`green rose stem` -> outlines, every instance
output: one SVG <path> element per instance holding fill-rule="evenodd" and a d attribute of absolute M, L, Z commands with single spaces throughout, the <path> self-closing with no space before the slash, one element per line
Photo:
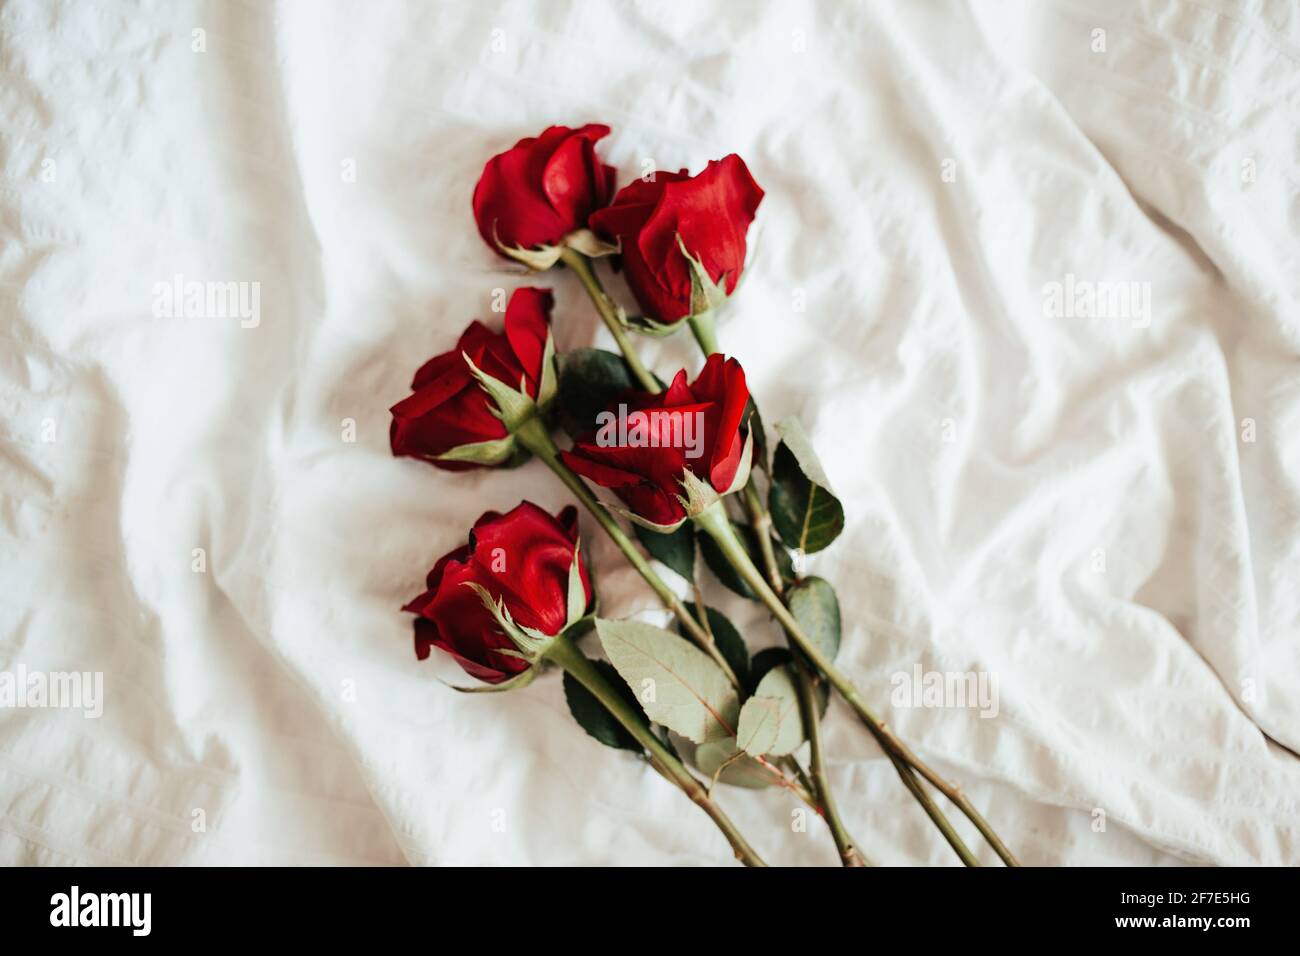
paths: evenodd
<path fill-rule="evenodd" d="M 687 317 L 687 324 L 705 356 L 720 352 L 716 334 L 715 320 L 712 311 L 706 311 Z"/>
<path fill-rule="evenodd" d="M 921 784 L 913 768 L 896 755 L 890 752 L 878 735 L 876 738 L 889 756 L 900 778 L 965 865 L 969 867 L 980 867 L 980 863 L 974 856 L 930 795 Z M 1007 865 L 1018 865 L 1013 862 Z"/>
<path fill-rule="evenodd" d="M 742 689 L 740 681 L 718 649 L 708 628 L 705 606 L 696 586 L 696 601 L 700 620 L 696 620 L 641 555 L 607 510 L 590 492 L 580 478 L 559 459 L 558 450 L 547 429 L 534 418 L 514 430 L 515 438 L 545 463 L 578 498 L 680 622 L 692 640 L 718 664 L 735 688 Z M 567 247 L 560 257 L 577 272 L 619 344 L 631 369 L 640 370 L 637 376 L 644 388 L 653 394 L 661 393 L 662 387 L 646 369 L 634 347 L 623 331 L 612 304 L 592 272 L 589 258 Z M 820 815 L 825 814 L 815 795 L 821 790 L 799 763 L 791 757 L 781 761 L 797 778 L 793 783 L 775 766 L 764 758 L 757 758 L 757 762 L 776 777 L 780 784 L 793 792 Z M 712 317 L 700 316 L 712 334 Z M 771 553 L 771 541 L 767 539 L 767 550 Z"/>
<path fill-rule="evenodd" d="M 666 778 L 677 786 L 710 817 L 729 842 L 738 860 L 751 867 L 767 866 L 761 857 L 752 849 L 733 823 L 712 800 L 707 789 L 651 731 L 640 714 L 629 704 L 622 694 L 603 677 L 567 634 L 560 634 L 547 648 L 545 656 L 559 665 L 594 695 L 646 750 L 652 766 Z"/>
<path fill-rule="evenodd" d="M 950 845 L 967 866 L 979 866 L 978 862 L 925 789 L 917 781 L 915 771 L 888 748 L 884 748 L 901 779 Z M 746 485 L 742 496 L 746 512 L 752 526 L 756 528 L 760 536 L 760 550 L 772 589 L 779 596 L 783 594 L 784 586 L 770 537 L 771 520 L 752 481 Z M 813 775 L 818 784 L 818 794 L 824 793 L 834 806 L 829 794 L 828 782 L 823 770 L 814 765 Z M 838 846 L 840 837 L 835 833 Z"/>
<path fill-rule="evenodd" d="M 560 460 L 558 449 L 545 425 L 535 416 L 514 429 L 516 440 L 546 464 L 578 499 L 682 625 L 689 638 L 719 666 L 734 686 L 739 687 L 740 681 L 712 639 L 677 596 L 654 570 L 603 504 L 599 501 L 580 478 Z"/>
<path fill-rule="evenodd" d="M 594 272 L 590 258 L 567 246 L 561 250 L 560 258 L 578 277 L 621 351 L 626 362 L 643 389 L 652 392 L 659 392 L 659 386 L 651 372 L 642 363 L 625 329 L 617 307 L 604 290 Z"/>
<path fill-rule="evenodd" d="M 643 557 L 606 508 L 594 496 L 580 478 L 558 458 L 558 449 L 544 425 L 537 418 L 532 418 L 514 430 L 516 440 L 547 464 L 597 521 L 682 625 L 696 645 L 706 652 L 737 690 L 743 689 L 741 682 L 718 648 L 712 636 L 689 611 Z M 822 810 L 814 795 L 816 789 L 796 761 L 790 764 L 797 779 L 792 781 L 774 764 L 761 757 L 756 761 L 774 777 L 779 784 L 792 792 L 820 814 Z M 698 605 L 704 617 L 703 603 L 699 601 Z"/>
<path fill-rule="evenodd" d="M 969 866 L 979 863 L 914 775 L 918 770 L 956 805 L 976 826 L 1004 862 L 1010 866 L 1019 866 L 1018 861 L 987 823 L 955 786 L 944 781 L 931 769 L 920 762 L 910 750 L 887 729 L 886 725 L 874 718 L 860 701 L 849 701 L 862 718 L 890 758 L 903 781 L 961 859 Z M 758 537 L 761 555 L 773 593 L 780 596 L 784 587 L 770 537 L 771 519 L 752 480 L 742 491 L 743 506 Z M 705 357 L 719 351 L 712 314 L 705 313 L 687 323 Z M 856 692 L 848 681 L 837 674 L 844 685 Z M 745 561 L 753 568 L 746 552 Z M 839 684 L 831 681 L 844 694 Z"/>
<path fill-rule="evenodd" d="M 813 675 L 804 662 L 796 657 L 795 667 L 797 688 L 804 725 L 810 743 L 811 753 L 811 773 L 816 795 L 823 809 L 824 816 L 845 867 L 863 867 L 873 865 L 858 849 L 843 823 L 829 785 L 824 760 L 819 717 Z"/>
<path fill-rule="evenodd" d="M 979 862 L 917 779 L 915 771 L 885 744 L 872 725 L 868 725 L 903 782 L 965 865 L 980 866 Z M 845 839 L 849 837 L 838 817 L 823 766 L 814 761 L 813 775 L 818 795 L 830 800 L 827 819 L 846 866 L 859 865 L 848 861 L 852 858 L 845 854 Z M 769 539 L 766 547 L 762 549 L 770 579 L 775 583 L 774 593 L 781 595 L 784 587 Z M 769 526 L 770 520 L 751 484 L 745 489 L 753 493 L 747 497 L 746 506 L 753 521 L 755 508 L 759 509 Z M 810 742 L 813 734 L 821 735 L 818 723 L 808 723 Z M 808 667 L 796 656 L 796 665 L 802 673 Z M 807 691 L 799 687 L 802 708 Z M 814 706 L 813 721 L 817 720 Z M 852 849 L 851 838 L 847 845 Z"/>
<path fill-rule="evenodd" d="M 805 728 L 808 734 L 811 750 L 811 773 L 813 789 L 822 807 L 828 825 L 846 867 L 857 867 L 871 865 L 857 848 L 841 818 L 831 790 L 823 759 L 819 717 L 813 692 L 815 683 L 818 679 L 796 652 L 795 659 L 796 681 Z M 783 594 L 784 587 L 771 538 L 771 517 L 765 509 L 751 479 L 744 488 L 742 498 L 749 521 L 759 540 L 760 550 L 772 589 L 779 596 Z"/>
<path fill-rule="evenodd" d="M 872 712 L 854 686 L 804 633 L 801 627 L 752 562 L 743 544 L 736 535 L 720 503 L 716 502 L 694 518 L 697 527 L 712 538 L 729 562 L 784 628 L 792 641 L 827 678 L 844 699 L 855 711 L 900 770 L 915 771 L 942 793 L 971 821 L 1006 865 L 1018 865 L 1016 859 L 990 826 L 960 791 L 926 764 Z M 979 864 L 950 826 L 932 802 L 922 798 L 924 792 L 917 781 L 905 780 L 967 866 Z"/>
<path fill-rule="evenodd" d="M 811 777 L 795 759 L 789 758 L 783 762 L 797 777 L 805 790 L 809 791 L 814 800 L 805 800 L 825 818 L 845 866 L 861 866 L 870 865 L 857 849 L 840 816 L 832 795 L 821 757 L 820 729 L 814 706 L 812 721 L 805 720 L 811 739 L 815 736 Z M 760 550 L 774 588 L 779 593 L 784 587 L 777 565 L 771 539 L 771 520 L 751 480 L 745 486 L 743 496 L 745 506 L 759 541 Z M 686 319 L 690 329 L 706 356 L 718 351 L 714 318 L 710 311 Z M 625 357 L 631 349 L 636 365 L 641 364 L 630 344 L 624 351 Z M 661 390 L 656 381 L 648 390 L 658 394 Z M 697 587 L 697 606 L 703 608 Z M 805 670 L 800 663 L 800 673 Z"/>
<path fill-rule="evenodd" d="M 814 755 L 812 770 L 815 791 L 826 807 L 827 820 L 846 866 L 863 865 L 851 862 L 855 847 L 838 815 L 823 763 L 817 755 L 821 748 L 819 719 L 814 709 L 812 717 L 804 717 Z M 760 536 L 760 549 L 773 591 L 780 597 L 784 592 L 784 585 L 771 540 L 771 520 L 751 480 L 744 489 L 743 502 L 750 522 Z M 955 832 L 929 796 L 916 782 L 914 771 L 886 749 L 888 756 L 905 783 L 962 859 L 979 865 L 959 838 L 954 842 Z M 796 667 L 809 683 L 819 679 L 796 653 Z M 801 704 L 808 691 L 800 684 Z"/>
<path fill-rule="evenodd" d="M 758 540 L 760 553 L 772 588 L 779 595 L 783 592 L 784 586 L 772 541 L 772 520 L 760 497 L 751 475 L 741 494 L 743 504 L 751 526 Z"/>

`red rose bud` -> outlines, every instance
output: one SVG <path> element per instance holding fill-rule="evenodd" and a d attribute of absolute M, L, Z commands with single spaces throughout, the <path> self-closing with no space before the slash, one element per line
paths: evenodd
<path fill-rule="evenodd" d="M 742 421 L 749 396 L 741 365 L 716 353 L 710 356 L 697 379 L 688 386 L 685 371 L 679 371 L 668 390 L 659 394 L 637 393 L 615 409 L 601 414 L 598 429 L 576 441 L 572 450 L 561 453 L 565 463 L 575 472 L 613 491 L 628 507 L 632 519 L 660 530 L 670 530 L 723 495 L 742 488 L 748 478 L 752 449 L 752 437 L 742 433 Z"/>
<path fill-rule="evenodd" d="M 490 383 L 517 397 L 520 403 L 547 408 L 555 392 L 555 377 L 549 315 L 554 300 L 549 289 L 519 288 L 511 296 L 506 309 L 503 333 L 495 333 L 476 320 L 461 335 L 455 349 L 434 357 L 418 370 L 412 383 L 413 394 L 392 407 L 390 442 L 394 455 L 419 457 L 449 471 L 501 465 L 518 460 L 521 454 L 497 404 L 484 389 Z"/>
<path fill-rule="evenodd" d="M 621 242 L 621 260 L 628 284 L 647 319 L 664 326 L 687 317 L 707 312 L 733 292 L 743 270 L 746 254 L 746 232 L 764 195 L 739 157 L 733 154 L 709 164 L 698 176 L 659 172 L 652 183 L 638 180 L 620 190 L 610 207 L 596 211 L 587 222 L 597 235 Z"/>
<path fill-rule="evenodd" d="M 590 124 L 576 130 L 561 126 L 548 127 L 539 137 L 521 139 L 514 147 L 492 158 L 486 165 L 473 194 L 473 210 L 480 234 L 493 250 L 537 269 L 549 268 L 558 257 L 561 245 L 573 234 L 585 228 L 590 214 L 608 204 L 615 188 L 615 169 L 600 162 L 593 145 L 611 131 L 606 125 Z"/>
<path fill-rule="evenodd" d="M 402 609 L 418 615 L 415 622 L 415 648 L 418 659 L 428 658 L 432 646 L 447 652 L 469 675 L 494 686 L 531 670 L 534 655 L 525 651 L 564 631 L 592 609 L 594 594 L 589 575 L 578 549 L 577 511 L 569 505 L 556 518 L 527 500 L 505 515 L 489 511 L 480 517 L 469 534 L 469 543 L 441 557 L 427 576 L 427 590 Z"/>

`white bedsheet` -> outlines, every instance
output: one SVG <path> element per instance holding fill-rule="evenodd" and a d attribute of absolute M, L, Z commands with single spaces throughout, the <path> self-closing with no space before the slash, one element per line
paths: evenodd
<path fill-rule="evenodd" d="M 533 282 L 487 251 L 472 226 L 469 192 L 489 155 L 551 123 L 608 122 L 615 132 L 601 147 L 627 182 L 647 159 L 668 170 L 738 151 L 766 190 L 746 279 L 720 330 L 725 349 L 742 359 L 768 421 L 801 415 L 849 512 L 844 537 L 808 565 L 838 586 L 847 626 L 841 661 L 906 738 L 956 780 L 1029 864 L 1300 863 L 1300 536 L 1300 7 L 1286 0 L 1045 0 L 1041 2 L 305 3 L 14 0 L 0 8 L 0 429 L 0 670 L 102 671 L 106 701 L 100 720 L 61 710 L 0 710 L 0 861 L 8 863 L 722 863 L 729 853 L 707 820 L 647 768 L 586 738 L 567 715 L 556 674 L 512 695 L 458 696 L 438 682 L 464 678 L 446 659 L 417 664 L 403 603 L 479 512 L 530 499 L 557 508 L 566 495 L 537 462 L 515 472 L 451 475 L 389 455 L 387 407 L 405 394 L 412 370 L 490 308 L 491 291 Z M 833 779 L 851 828 L 879 862 L 957 862 L 848 712 L 837 704 L 828 723 Z M 724 790 L 722 803 L 773 863 L 834 863 L 834 850 L 819 824 L 797 833 L 786 794 Z M 1000 711 L 888 708 L 892 674 L 924 670 L 989 671 L 998 677 Z M 154 317 L 152 287 L 174 278 L 260 282 L 260 321 Z M 1067 281 L 1149 283 L 1152 319 L 1049 317 L 1042 288 Z M 607 613 L 662 619 L 650 593 L 585 523 Z M 553 273 L 559 347 L 609 343 L 572 275 Z M 761 614 L 711 584 L 709 594 L 763 643 L 776 640 Z M 661 372 L 698 361 L 685 337 L 641 344 Z"/>

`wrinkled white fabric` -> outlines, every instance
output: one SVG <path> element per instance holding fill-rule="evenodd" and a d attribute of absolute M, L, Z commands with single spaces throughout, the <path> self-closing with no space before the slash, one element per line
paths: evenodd
<path fill-rule="evenodd" d="M 1060 0 L 992 2 L 83 3 L 17 0 L 0 8 L 0 320 L 0 494 L 0 669 L 102 671 L 106 706 L 98 721 L 64 710 L 0 710 L 0 861 L 8 863 L 720 863 L 730 855 L 708 820 L 646 767 L 587 738 L 569 719 L 557 674 L 510 695 L 458 696 L 438 681 L 467 681 L 446 658 L 416 663 L 404 603 L 481 510 L 567 501 L 543 466 L 453 476 L 388 453 L 388 407 L 406 394 L 412 371 L 476 317 L 492 322 L 492 290 L 536 282 L 556 289 L 559 348 L 610 342 L 571 274 L 523 275 L 483 247 L 470 216 L 471 187 L 488 156 L 552 123 L 608 122 L 615 133 L 600 146 L 623 180 L 740 152 L 765 190 L 745 279 L 719 330 L 725 350 L 741 359 L 769 424 L 793 413 L 805 422 L 849 517 L 841 540 L 807 564 L 838 587 L 846 624 L 840 662 L 906 739 L 958 782 L 1027 863 L 1043 864 L 1300 863 L 1300 585 L 1300 243 L 1300 7 L 1280 0 Z M 835 704 L 827 728 L 833 780 L 850 827 L 878 862 L 957 862 L 846 708 Z M 771 862 L 834 863 L 833 845 L 787 793 L 722 789 L 719 799 Z M 155 317 L 152 288 L 175 277 L 260 283 L 260 320 Z M 925 669 L 995 675 L 1000 710 L 890 707 L 892 676 Z M 1066 281 L 1150 283 L 1151 321 L 1050 315 L 1042 289 Z M 589 522 L 583 526 L 607 614 L 663 619 L 650 593 Z M 682 336 L 639 344 L 662 375 L 700 361 Z M 705 584 L 758 646 L 778 640 L 763 613 Z"/>

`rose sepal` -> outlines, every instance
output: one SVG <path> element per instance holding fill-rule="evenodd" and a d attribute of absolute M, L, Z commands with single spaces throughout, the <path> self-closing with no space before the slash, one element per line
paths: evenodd
<path fill-rule="evenodd" d="M 497 239 L 496 246 L 503 254 L 521 263 L 531 270 L 541 272 L 550 269 L 560 257 L 562 247 L 558 245 L 539 245 L 531 249 L 525 249 L 521 247 L 507 247 Z"/>
<path fill-rule="evenodd" d="M 689 469 L 685 470 L 679 480 L 685 494 L 676 496 L 686 513 L 682 521 L 696 517 L 726 496 L 743 488 L 748 481 L 752 463 L 753 435 L 752 431 L 747 434 L 735 475 L 727 489 L 720 492 Z M 679 522 L 667 530 L 674 530 L 683 522 Z"/>
<path fill-rule="evenodd" d="M 671 323 L 663 323 L 649 317 L 641 315 L 628 316 L 620 308 L 620 318 L 623 325 L 639 333 L 653 338 L 666 337 L 678 331 L 684 319 L 675 321 Z"/>
<path fill-rule="evenodd" d="M 524 660 L 531 666 L 500 684 L 464 687 L 441 681 L 447 687 L 462 693 L 495 693 L 527 687 L 536 677 L 541 663 L 559 635 L 548 635 L 536 629 L 517 624 L 502 598 L 494 598 L 488 590 L 477 582 L 467 581 L 462 584 L 472 589 L 506 636 L 515 644 L 516 649 L 498 649 L 497 653 Z M 593 626 L 598 609 L 598 602 L 593 593 L 592 606 L 588 611 L 586 592 L 581 575 L 580 542 L 576 542 L 568 580 L 566 598 L 566 623 L 559 633 L 575 639 Z"/>
<path fill-rule="evenodd" d="M 754 439 L 754 432 L 752 428 L 747 431 L 745 442 L 733 481 L 726 490 L 722 492 L 723 496 L 742 490 L 748 482 L 752 468 Z"/>
<path fill-rule="evenodd" d="M 471 686 L 461 686 L 439 679 L 445 686 L 455 691 L 468 694 L 481 693 L 495 693 L 518 689 L 528 686 L 537 676 L 538 668 L 532 667 L 499 684 L 487 684 Z"/>
<path fill-rule="evenodd" d="M 628 509 L 615 506 L 615 510 L 634 524 L 652 531 L 662 534 L 670 534 L 676 531 L 687 519 L 687 515 L 671 524 L 659 524 L 640 516 Z M 688 470 L 685 474 L 694 477 Z"/>
<path fill-rule="evenodd" d="M 555 265 L 566 248 L 571 248 L 589 258 L 600 258 L 616 254 L 619 250 L 618 246 L 604 241 L 589 229 L 583 228 L 567 234 L 559 244 L 538 245 L 528 250 L 518 246 L 508 247 L 496 238 L 496 247 L 503 254 L 521 263 L 533 271 L 546 271 Z"/>
<path fill-rule="evenodd" d="M 581 228 L 565 236 L 562 245 L 572 249 L 590 258 L 601 258 L 617 254 L 620 250 L 620 245 L 616 243 L 610 243 L 602 239 L 591 230 L 587 228 Z"/>
<path fill-rule="evenodd" d="M 480 385 L 492 400 L 495 407 L 490 410 L 506 427 L 511 433 L 511 441 L 516 430 L 529 420 L 538 417 L 545 418 L 554 402 L 558 389 L 558 381 L 555 369 L 555 353 L 553 336 L 548 332 L 543 354 L 541 373 L 536 400 L 528 394 L 525 379 L 521 377 L 520 387 L 515 389 L 478 368 L 468 353 L 462 351 L 462 356 Z"/>
<path fill-rule="evenodd" d="M 544 416 L 548 415 L 558 393 L 558 376 L 556 368 L 556 354 L 553 337 L 548 326 L 546 342 L 544 346 L 541 371 L 538 386 L 538 395 L 536 400 L 540 413 Z"/>
<path fill-rule="evenodd" d="M 536 665 L 547 645 L 555 639 L 555 635 L 548 635 L 537 629 L 518 624 L 514 620 L 502 597 L 494 598 L 488 590 L 477 582 L 467 581 L 462 584 L 472 589 L 478 596 L 487 610 L 491 613 L 504 634 L 515 644 L 518 650 L 498 649 L 497 653 L 517 658 Z"/>
<path fill-rule="evenodd" d="M 728 299 L 725 273 L 715 283 L 700 259 L 691 255 L 679 233 L 676 238 L 680 251 L 691 267 L 692 290 L 690 314 L 682 318 L 689 319 L 713 312 L 723 305 Z"/>
<path fill-rule="evenodd" d="M 525 461 L 529 456 L 528 450 L 520 448 L 512 435 L 508 435 L 503 438 L 457 446 L 439 455 L 431 456 L 431 460 L 438 461 L 466 462 L 486 466 L 500 466 L 513 467 Z"/>
<path fill-rule="evenodd" d="M 566 621 L 563 631 L 567 631 L 579 624 L 584 617 L 588 616 L 586 590 L 583 584 L 581 573 L 582 568 L 580 555 L 581 539 L 575 541 L 573 558 L 568 577 L 566 599 Z"/>

